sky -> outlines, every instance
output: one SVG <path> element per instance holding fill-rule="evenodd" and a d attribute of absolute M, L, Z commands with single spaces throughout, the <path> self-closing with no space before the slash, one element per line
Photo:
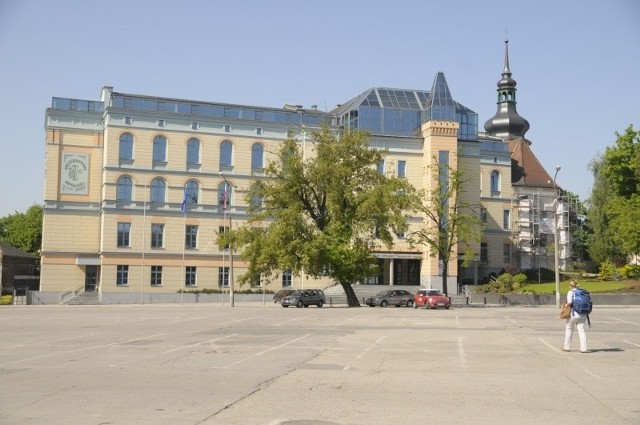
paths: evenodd
<path fill-rule="evenodd" d="M 630 125 L 640 129 L 640 0 L 538 0 L 534 1 L 484 0 L 350 0 L 305 1 L 301 0 L 109 0 L 0 0 L 0 217 L 27 210 L 32 204 L 43 204 L 45 134 L 44 117 L 53 97 L 99 100 L 102 86 L 112 86 L 116 92 L 280 108 L 287 103 L 330 110 L 372 87 L 430 90 L 437 71 L 444 73 L 454 99 L 479 114 L 479 130 L 496 112 L 496 84 L 502 74 L 505 40 L 508 36 L 510 68 L 517 83 L 517 111 L 532 125 L 526 136 L 542 165 L 553 176 L 558 164 L 557 185 L 588 200 L 593 181 L 588 165 Z"/>

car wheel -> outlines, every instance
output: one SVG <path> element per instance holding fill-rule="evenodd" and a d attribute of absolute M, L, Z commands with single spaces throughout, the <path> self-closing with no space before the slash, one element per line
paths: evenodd
<path fill-rule="evenodd" d="M 287 305 L 282 305 L 283 308 L 287 308 L 289 306 Z"/>
<path fill-rule="evenodd" d="M 445 309 L 449 309 L 451 307 L 449 306 L 445 306 Z"/>
<path fill-rule="evenodd" d="M 301 299 L 296 305 L 297 309 L 298 308 L 304 307 L 302 306 L 304 305 Z"/>
<path fill-rule="evenodd" d="M 406 304 L 407 307 L 411 307 L 413 306 L 413 302 L 412 300 L 408 300 Z"/>
<path fill-rule="evenodd" d="M 382 307 L 386 307 L 388 303 L 386 302 L 388 301 L 384 301 L 384 300 L 380 302 L 380 306 Z"/>
<path fill-rule="evenodd" d="M 323 301 L 319 301 L 317 305 L 319 308 L 323 307 Z"/>
<path fill-rule="evenodd" d="M 369 307 L 375 307 L 375 304 L 369 304 Z"/>

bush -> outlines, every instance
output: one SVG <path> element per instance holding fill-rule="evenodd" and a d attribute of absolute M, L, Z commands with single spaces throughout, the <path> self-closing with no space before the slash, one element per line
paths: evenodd
<path fill-rule="evenodd" d="M 13 297 L 10 295 L 0 296 L 0 305 L 11 305 L 13 302 Z"/>
<path fill-rule="evenodd" d="M 623 278 L 626 279 L 633 279 L 637 280 L 640 279 L 640 265 L 627 264 L 620 269 L 620 273 Z"/>
<path fill-rule="evenodd" d="M 600 264 L 600 271 L 599 276 L 601 281 L 607 281 L 614 280 L 618 275 L 617 269 L 614 263 L 608 260 Z"/>
<path fill-rule="evenodd" d="M 521 289 L 523 284 L 527 282 L 527 277 L 524 273 L 520 273 L 514 276 L 508 273 L 503 273 L 496 278 L 491 280 L 490 282 L 480 287 L 478 292 L 489 293 L 504 293 L 513 292 Z"/>
<path fill-rule="evenodd" d="M 528 282 L 538 282 L 540 279 L 540 282 L 555 282 L 555 271 L 551 269 L 545 268 L 533 269 L 522 270 L 521 273 L 525 274 Z"/>

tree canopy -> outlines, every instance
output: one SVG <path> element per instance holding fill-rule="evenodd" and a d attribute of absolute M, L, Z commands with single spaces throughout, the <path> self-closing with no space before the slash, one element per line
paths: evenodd
<path fill-rule="evenodd" d="M 41 248 L 42 234 L 42 207 L 39 205 L 32 205 L 26 212 L 22 213 L 17 212 L 4 217 L 0 218 L 0 240 L 26 252 L 31 254 L 38 255 Z"/>
<path fill-rule="evenodd" d="M 306 142 L 313 145 L 314 155 L 304 159 L 298 140 L 290 138 L 283 142 L 276 161 L 271 161 L 265 169 L 265 177 L 255 181 L 247 198 L 255 207 L 251 209 L 248 224 L 231 232 L 227 236 L 240 251 L 248 266 L 248 272 L 239 278 L 241 282 L 257 282 L 262 275 L 273 276 L 281 270 L 290 270 L 297 275 L 303 271 L 306 275 L 316 277 L 326 276 L 334 279 L 344 287 L 350 307 L 360 305 L 351 284 L 378 274 L 377 263 L 373 251 L 383 244 L 390 248 L 393 243 L 393 233 L 406 231 L 407 225 L 404 213 L 413 202 L 414 190 L 405 179 L 381 174 L 376 169 L 376 165 L 383 160 L 385 152 L 369 148 L 367 132 L 346 130 L 336 133 L 326 127 L 314 132 Z"/>
<path fill-rule="evenodd" d="M 588 216 L 590 225 L 593 231 L 589 243 L 589 253 L 594 260 L 601 262 L 608 260 L 619 262 L 624 262 L 627 256 L 640 253 L 640 189 L 640 133 L 630 125 L 623 134 L 616 133 L 617 139 L 614 146 L 608 146 L 603 154 L 589 165 L 594 175 L 594 184 L 591 195 Z"/>

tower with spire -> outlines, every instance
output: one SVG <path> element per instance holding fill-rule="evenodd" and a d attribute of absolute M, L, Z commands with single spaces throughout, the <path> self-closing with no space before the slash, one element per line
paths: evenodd
<path fill-rule="evenodd" d="M 519 115 L 516 109 L 516 81 L 513 79 L 509 64 L 508 49 L 508 39 L 505 39 L 505 45 L 504 66 L 501 79 L 497 82 L 497 87 L 498 98 L 497 103 L 498 107 L 495 115 L 485 123 L 484 127 L 488 134 L 507 140 L 517 138 L 523 138 L 530 126 L 528 121 Z"/>

